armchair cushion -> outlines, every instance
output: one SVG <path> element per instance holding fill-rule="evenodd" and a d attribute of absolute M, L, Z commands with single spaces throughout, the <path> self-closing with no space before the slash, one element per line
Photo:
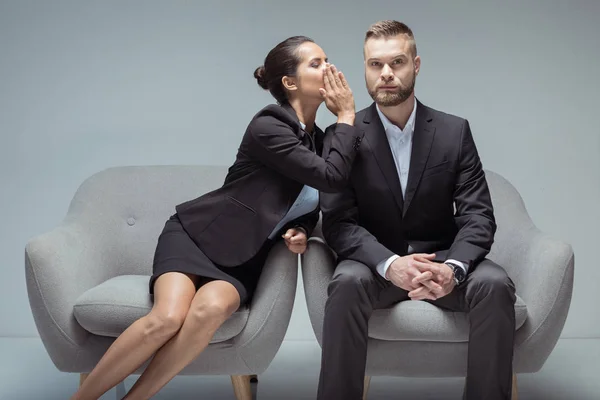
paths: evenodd
<path fill-rule="evenodd" d="M 153 305 L 152 297 L 148 292 L 148 282 L 150 277 L 145 275 L 122 275 L 110 279 L 86 291 L 74 303 L 74 316 L 81 326 L 92 334 L 111 337 L 117 337 L 135 321 L 149 313 Z M 217 331 L 210 343 L 222 342 L 237 336 L 244 328 L 248 319 L 249 311 L 248 307 L 243 306 L 232 315 Z"/>
<path fill-rule="evenodd" d="M 468 342 L 469 325 L 467 312 L 455 312 L 444 310 L 424 301 L 404 301 L 386 309 L 379 309 L 374 311 L 369 321 L 369 337 L 376 339 L 392 341 L 418 341 L 441 342 Z M 527 307 L 521 298 L 517 296 L 515 305 L 516 329 L 520 328 L 524 323 L 527 317 Z"/>

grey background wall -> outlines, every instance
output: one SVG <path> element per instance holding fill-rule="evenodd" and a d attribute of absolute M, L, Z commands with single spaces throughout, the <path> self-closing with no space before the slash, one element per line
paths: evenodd
<path fill-rule="evenodd" d="M 37 336 L 25 289 L 23 250 L 28 238 L 53 228 L 63 217 L 74 191 L 86 177 L 105 168 L 118 165 L 163 164 L 231 164 L 244 128 L 254 113 L 273 99 L 259 88 L 251 75 L 271 47 L 288 36 L 302 34 L 313 37 L 348 78 L 356 96 L 357 109 L 370 104 L 363 77 L 362 42 L 366 27 L 380 19 L 400 19 L 413 28 L 423 63 L 417 82 L 417 97 L 430 106 L 468 118 L 486 168 L 502 173 L 519 189 L 537 226 L 572 243 L 576 254 L 576 279 L 572 308 L 562 337 L 600 337 L 600 315 L 597 311 L 597 283 L 600 279 L 597 251 L 600 220 L 600 129 L 597 121 L 600 61 L 598 49 L 600 2 L 539 0 L 494 2 L 458 1 L 363 1 L 326 2 L 311 0 L 283 2 L 201 1 L 36 1 L 0 0 L 0 268 L 0 336 Z M 287 338 L 314 340 L 301 292 Z M 317 121 L 323 128 L 335 119 L 323 106 Z"/>

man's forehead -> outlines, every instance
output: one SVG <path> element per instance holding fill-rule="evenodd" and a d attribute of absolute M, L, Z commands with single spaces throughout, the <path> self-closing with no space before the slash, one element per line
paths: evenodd
<path fill-rule="evenodd" d="M 366 41 L 364 47 L 364 53 L 365 59 L 370 59 L 374 58 L 379 59 L 391 59 L 403 56 L 408 58 L 411 51 L 411 39 L 406 37 L 403 35 L 398 35 L 398 36 L 386 38 L 372 38 Z"/>
<path fill-rule="evenodd" d="M 383 52 L 387 53 L 392 52 L 405 52 L 408 48 L 410 39 L 400 36 L 394 36 L 396 37 L 384 38 L 371 38 L 366 41 L 364 46 L 366 51 L 373 53 L 374 52 Z"/>

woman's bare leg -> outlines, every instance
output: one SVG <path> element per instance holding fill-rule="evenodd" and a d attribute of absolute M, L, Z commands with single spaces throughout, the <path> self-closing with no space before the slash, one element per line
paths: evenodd
<path fill-rule="evenodd" d="M 76 393 L 72 396 L 70 400 L 96 400 L 132 373 L 146 361 L 180 329 L 188 313 L 191 304 L 196 292 L 196 281 L 200 278 L 177 272 L 170 272 L 162 275 L 156 280 L 154 288 L 154 304 L 150 313 L 135 322 L 117 338 L 107 351 Z"/>
<path fill-rule="evenodd" d="M 149 399 L 190 363 L 206 348 L 217 329 L 237 310 L 240 304 L 239 294 L 233 285 L 225 281 L 218 280 L 205 283 L 196 294 L 180 331 L 157 352 L 150 364 L 123 400 L 144 399 Z"/>

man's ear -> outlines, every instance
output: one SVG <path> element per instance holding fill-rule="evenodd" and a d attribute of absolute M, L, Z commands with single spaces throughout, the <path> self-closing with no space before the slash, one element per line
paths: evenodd
<path fill-rule="evenodd" d="M 420 56 L 416 56 L 414 60 L 415 69 L 415 73 L 417 76 L 420 70 L 421 64 L 421 60 Z"/>

